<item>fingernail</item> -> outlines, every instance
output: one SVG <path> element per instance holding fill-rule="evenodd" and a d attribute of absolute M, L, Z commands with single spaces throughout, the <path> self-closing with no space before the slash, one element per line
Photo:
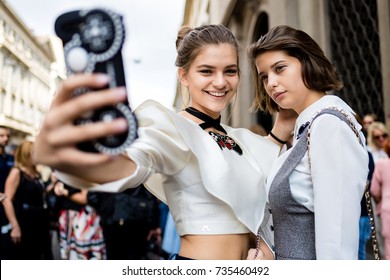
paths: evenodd
<path fill-rule="evenodd" d="M 97 82 L 104 84 L 107 84 L 109 82 L 110 78 L 108 75 L 104 74 L 96 74 L 96 78 Z"/>
<path fill-rule="evenodd" d="M 115 127 L 120 131 L 126 130 L 127 128 L 127 123 L 125 119 L 118 119 L 120 120 L 116 120 L 115 123 Z"/>
<path fill-rule="evenodd" d="M 114 90 L 114 94 L 120 99 L 122 100 L 124 97 L 127 97 L 127 92 L 125 87 L 118 87 L 120 88 L 115 88 Z"/>

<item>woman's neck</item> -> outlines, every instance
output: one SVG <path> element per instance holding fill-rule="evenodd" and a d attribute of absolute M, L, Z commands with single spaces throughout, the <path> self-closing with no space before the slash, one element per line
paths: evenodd
<path fill-rule="evenodd" d="M 185 110 L 186 112 L 196 118 L 200 121 L 202 122 L 198 123 L 202 129 L 206 130 L 210 130 L 210 129 L 218 131 L 227 134 L 227 133 L 220 123 L 221 118 L 220 116 L 215 119 L 193 107 L 187 107 Z"/>
<path fill-rule="evenodd" d="M 314 103 L 326 95 L 326 94 L 327 93 L 323 92 L 312 91 L 308 96 L 302 105 L 293 109 L 298 113 L 296 114 L 301 114 L 305 109 L 309 107 Z"/>
<path fill-rule="evenodd" d="M 186 108 L 192 108 L 204 114 L 205 114 L 214 119 L 218 119 L 221 115 L 221 113 L 222 112 L 218 111 L 211 110 L 205 107 L 201 106 L 200 106 L 197 104 L 191 104 Z"/>
<path fill-rule="evenodd" d="M 29 176 L 32 177 L 37 177 L 38 173 L 36 169 L 34 168 L 36 167 L 21 166 L 20 169 Z"/>

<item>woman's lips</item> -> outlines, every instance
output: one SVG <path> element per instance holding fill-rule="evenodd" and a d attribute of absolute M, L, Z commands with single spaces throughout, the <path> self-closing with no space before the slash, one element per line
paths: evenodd
<path fill-rule="evenodd" d="M 276 100 L 281 98 L 285 92 L 285 91 L 281 92 L 277 92 L 273 94 L 273 99 Z"/>

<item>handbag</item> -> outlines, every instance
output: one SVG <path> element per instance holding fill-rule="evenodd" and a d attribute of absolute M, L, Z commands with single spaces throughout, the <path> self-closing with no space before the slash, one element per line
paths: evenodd
<path fill-rule="evenodd" d="M 369 189 L 369 182 L 366 182 L 364 193 L 365 201 L 366 203 L 368 216 L 370 224 L 372 247 L 375 260 L 380 260 L 379 249 L 378 245 L 374 219 L 372 206 L 371 199 L 371 195 Z M 353 121 L 349 115 L 343 110 L 337 107 L 328 107 L 330 108 L 325 108 L 317 112 L 311 119 L 307 124 L 308 125 L 307 140 L 307 149 L 308 153 L 309 165 L 310 167 L 310 159 L 309 155 L 310 143 L 310 133 L 312 122 L 316 118 L 320 115 L 325 113 L 329 113 L 328 109 L 329 110 L 333 110 L 339 112 L 344 115 L 345 119 L 339 118 L 344 121 L 348 124 L 355 134 L 360 144 L 364 147 L 364 144 L 361 139 L 358 131 L 354 125 Z M 327 110 L 328 112 L 324 111 Z"/>
<path fill-rule="evenodd" d="M 153 223 L 154 219 L 155 219 L 156 207 L 158 207 L 156 199 L 143 185 L 139 185 L 136 189 L 132 190 L 131 189 L 115 195 L 115 204 L 113 213 L 112 220 L 117 221 L 123 220 L 124 221 L 140 221 L 148 223 Z"/>

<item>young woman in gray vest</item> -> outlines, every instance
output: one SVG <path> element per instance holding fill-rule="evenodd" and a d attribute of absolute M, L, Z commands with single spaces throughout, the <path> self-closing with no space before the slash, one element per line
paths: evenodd
<path fill-rule="evenodd" d="M 317 43 L 305 32 L 286 26 L 276 26 L 249 47 L 249 55 L 252 61 L 257 87 L 255 106 L 272 113 L 284 109 L 292 109 L 299 115 L 296 122 L 291 148 L 280 156 L 273 166 L 267 181 L 267 191 L 273 218 L 275 250 L 276 259 L 358 259 L 360 205 L 368 173 L 368 154 L 364 146 L 365 141 L 359 124 L 355 119 L 353 110 L 339 97 L 327 94 L 327 91 L 342 89 L 342 84 L 338 77 L 334 67 L 326 57 Z"/>

